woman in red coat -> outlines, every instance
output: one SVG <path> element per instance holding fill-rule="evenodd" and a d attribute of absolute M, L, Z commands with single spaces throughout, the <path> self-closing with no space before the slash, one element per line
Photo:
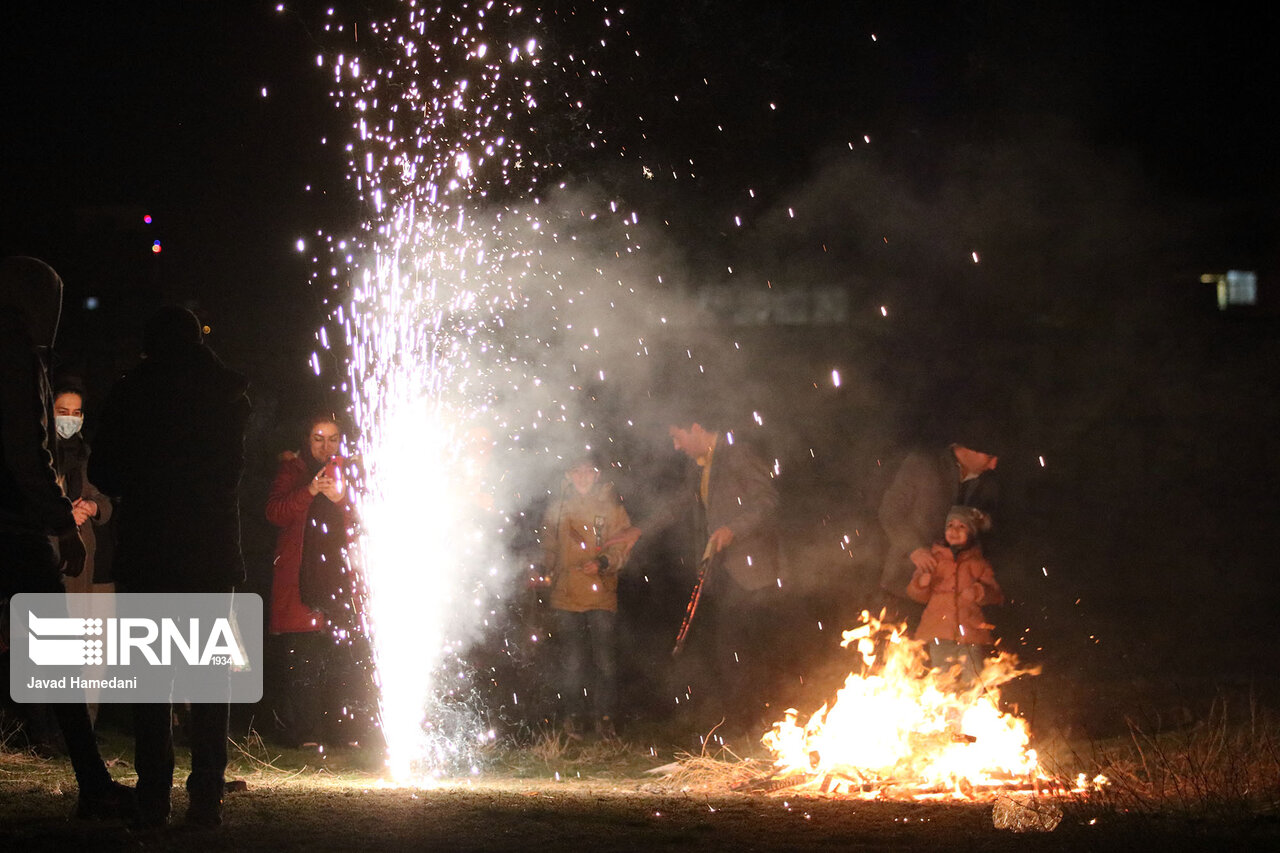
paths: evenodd
<path fill-rule="evenodd" d="M 280 529 L 275 556 L 269 626 L 281 690 L 274 708 L 286 741 L 294 745 L 314 746 L 337 725 L 347 667 L 343 665 L 343 649 L 349 646 L 350 597 L 342 588 L 344 554 L 350 523 L 350 504 L 341 454 L 342 431 L 331 414 L 311 417 L 302 451 L 283 453 L 266 505 L 266 518 Z"/>

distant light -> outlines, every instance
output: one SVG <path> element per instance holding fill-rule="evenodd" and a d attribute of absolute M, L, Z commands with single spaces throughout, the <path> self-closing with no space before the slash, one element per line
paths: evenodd
<path fill-rule="evenodd" d="M 300 238 L 296 242 L 296 250 L 299 252 L 305 252 L 305 241 Z"/>
<path fill-rule="evenodd" d="M 143 217 L 144 224 L 152 224 L 152 216 L 146 213 Z"/>
<path fill-rule="evenodd" d="M 99 299 L 95 296 L 90 296 L 85 298 L 84 303 L 84 308 L 87 310 L 96 310 L 100 304 Z"/>
<path fill-rule="evenodd" d="M 151 250 L 154 254 L 159 254 L 162 250 L 161 242 L 158 240 L 154 240 Z"/>
<path fill-rule="evenodd" d="M 887 307 L 885 306 L 881 306 L 880 309 L 882 316 L 888 317 L 887 316 Z"/>
<path fill-rule="evenodd" d="M 1220 310 L 1226 310 L 1231 306 L 1253 306 L 1257 304 L 1257 272 L 1250 271 L 1230 270 L 1224 275 L 1213 276 L 1216 280 L 1218 301 Z"/>
<path fill-rule="evenodd" d="M 840 387 L 841 383 L 841 378 L 838 370 L 834 369 L 832 371 L 832 382 L 834 387 Z"/>
<path fill-rule="evenodd" d="M 202 326 L 202 335 L 206 335 L 210 334 L 212 330 L 209 325 L 206 324 Z"/>
<path fill-rule="evenodd" d="M 976 251 L 971 253 L 972 262 L 976 264 L 979 263 L 979 255 Z"/>

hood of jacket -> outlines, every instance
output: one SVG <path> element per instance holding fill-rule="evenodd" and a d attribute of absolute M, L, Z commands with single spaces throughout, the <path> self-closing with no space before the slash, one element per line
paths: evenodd
<path fill-rule="evenodd" d="M 7 309 L 22 318 L 33 345 L 39 347 L 53 347 L 60 316 L 63 285 L 61 278 L 49 265 L 35 258 L 15 256 L 0 260 L 0 310 Z"/>

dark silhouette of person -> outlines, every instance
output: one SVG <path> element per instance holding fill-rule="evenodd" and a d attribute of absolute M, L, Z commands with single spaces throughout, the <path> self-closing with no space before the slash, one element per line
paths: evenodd
<path fill-rule="evenodd" d="M 668 431 L 673 447 L 692 461 L 683 484 L 654 514 L 619 537 L 629 548 L 642 536 L 693 521 L 704 562 L 711 564 L 706 599 L 699 607 L 698 621 L 705 624 L 694 629 L 695 641 L 708 660 L 715 683 L 707 691 L 715 708 L 724 716 L 729 732 L 754 734 L 765 724 L 766 705 L 780 678 L 775 660 L 777 627 L 781 618 L 781 555 L 777 520 L 779 497 L 769 466 L 750 445 L 734 439 L 732 432 L 707 426 L 713 420 L 674 415 Z"/>
<path fill-rule="evenodd" d="M 227 368 L 203 342 L 201 325 L 195 315 L 180 307 L 163 307 L 144 326 L 144 360 L 115 384 L 105 401 L 88 474 L 103 492 L 118 498 L 115 567 L 118 590 L 128 593 L 216 593 L 229 595 L 246 578 L 240 544 L 238 488 L 244 465 L 244 437 L 250 408 L 245 377 Z M 191 771 L 186 784 L 190 799 L 186 822 L 199 825 L 219 825 L 225 782 L 229 702 L 193 703 L 190 710 Z M 171 704 L 153 703 L 133 706 L 139 818 L 143 824 L 162 825 L 168 821 L 174 768 Z"/>
<path fill-rule="evenodd" d="M 49 415 L 52 405 L 45 355 L 54 343 L 61 310 L 62 281 L 55 271 L 43 262 L 29 257 L 11 257 L 0 261 L 0 537 L 0 598 L 22 593 L 53 594 L 66 605 L 58 571 L 75 576 L 84 570 L 85 550 L 77 532 L 77 520 L 71 504 L 59 487 L 49 448 Z M 129 817 L 132 813 L 134 791 L 113 781 L 99 754 L 86 705 L 82 702 L 53 704 L 52 711 L 63 736 L 79 788 L 77 811 L 79 817 Z"/>

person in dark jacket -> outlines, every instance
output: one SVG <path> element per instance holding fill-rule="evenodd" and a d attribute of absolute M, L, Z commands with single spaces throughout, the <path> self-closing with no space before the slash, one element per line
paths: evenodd
<path fill-rule="evenodd" d="M 778 680 L 773 639 L 781 617 L 781 561 L 777 517 L 779 499 L 771 470 L 753 449 L 735 438 L 732 432 L 710 428 L 686 416 L 668 427 L 673 447 L 693 461 L 681 489 L 661 509 L 622 537 L 630 548 L 644 532 L 655 532 L 694 518 L 700 558 L 711 566 L 708 583 L 690 634 L 710 659 L 710 670 L 718 682 L 706 692 L 731 729 L 767 724 L 762 715 Z"/>
<path fill-rule="evenodd" d="M 881 500 L 878 516 L 888 542 L 880 582 L 892 617 L 918 616 L 918 608 L 912 609 L 906 597 L 907 587 L 917 570 L 931 571 L 937 568 L 931 547 L 951 508 L 956 505 L 970 506 L 980 511 L 980 522 L 984 534 L 992 528 L 999 487 L 994 475 L 998 463 L 997 440 L 987 435 L 991 430 L 970 428 L 961 432 L 964 440 L 934 451 L 914 451 L 905 457 Z"/>
<path fill-rule="evenodd" d="M 115 616 L 114 597 L 115 587 L 110 575 L 110 554 L 107 548 L 99 549 L 99 542 L 109 542 L 109 533 L 100 536 L 99 530 L 109 523 L 113 514 L 113 503 L 86 477 L 90 448 L 81 433 L 84 421 L 84 391 L 77 381 L 65 379 L 55 385 L 53 404 L 55 430 L 54 453 L 55 472 L 67 498 L 72 501 L 72 508 L 86 552 L 84 570 L 77 576 L 63 576 L 63 587 L 77 598 L 67 604 L 72 617 L 105 619 Z M 98 691 L 89 689 L 86 693 L 91 720 L 96 720 Z M 106 675 L 103 665 L 96 665 L 85 677 L 103 679 Z"/>
<path fill-rule="evenodd" d="M 83 571 L 85 555 L 72 505 L 59 487 L 48 448 L 50 392 L 44 357 L 54 341 L 61 307 L 62 281 L 51 267 L 33 258 L 13 257 L 0 261 L 0 538 L 0 598 L 22 593 L 63 594 L 59 574 L 78 575 Z M 131 816 L 133 791 L 113 781 L 99 754 L 85 704 L 61 703 L 52 706 L 73 766 L 79 789 L 77 815 L 83 817 Z"/>
<path fill-rule="evenodd" d="M 55 426 L 54 465 L 59 482 L 67 498 L 72 501 L 72 510 L 86 551 L 85 570 L 75 577 L 64 579 L 64 587 L 70 593 L 113 592 L 115 587 L 110 581 L 110 567 L 98 564 L 96 528 L 108 524 L 113 514 L 113 503 L 87 477 L 87 467 L 90 449 L 81 432 L 84 421 L 84 391 L 75 381 L 62 381 L 56 386 L 53 398 L 53 409 Z M 83 617 L 89 614 L 72 613 Z"/>
<path fill-rule="evenodd" d="M 118 591 L 130 593 L 221 593 L 229 595 L 246 578 L 240 544 L 238 487 L 244 466 L 244 436 L 250 408 L 245 378 L 227 368 L 202 341 L 201 325 L 193 313 L 182 308 L 166 307 L 151 317 L 144 327 L 144 361 L 118 381 L 105 400 L 88 475 L 106 493 L 118 498 L 115 573 Z M 186 784 L 191 798 L 186 822 L 201 825 L 220 824 L 225 777 L 229 703 L 193 703 L 190 714 L 192 769 Z M 134 705 L 135 754 L 141 822 L 160 826 L 168 821 L 174 762 L 170 704 Z"/>

